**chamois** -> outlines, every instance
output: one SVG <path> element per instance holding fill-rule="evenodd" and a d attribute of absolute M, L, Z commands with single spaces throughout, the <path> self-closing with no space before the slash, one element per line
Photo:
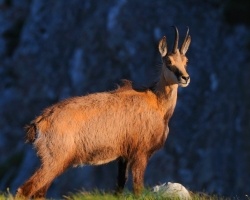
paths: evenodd
<path fill-rule="evenodd" d="M 159 51 L 161 55 L 163 64 L 158 82 L 153 87 L 142 90 L 137 90 L 133 88 L 130 81 L 124 81 L 124 85 L 113 91 L 90 94 L 82 97 L 73 97 L 62 101 L 46 109 L 28 125 L 25 128 L 27 132 L 25 141 L 33 143 L 41 162 L 40 168 L 21 186 L 17 190 L 16 197 L 29 198 L 44 198 L 49 187 L 53 180 L 71 166 L 86 165 L 99 165 L 107 163 L 114 160 L 118 160 L 118 173 L 116 189 L 117 194 L 122 193 L 126 182 L 128 178 L 128 170 L 131 170 L 132 176 L 133 190 L 136 195 L 140 194 L 143 188 L 144 173 L 149 159 L 156 151 L 162 148 L 169 132 L 168 123 L 174 111 L 177 99 L 177 90 L 178 86 L 187 87 L 191 79 L 186 71 L 187 59 L 185 54 L 190 44 L 191 40 L 188 29 L 183 43 L 179 51 L 178 47 L 179 35 L 178 30 L 174 25 L 175 35 L 175 39 L 172 51 L 168 53 L 166 39 L 165 35 L 159 42 Z"/>

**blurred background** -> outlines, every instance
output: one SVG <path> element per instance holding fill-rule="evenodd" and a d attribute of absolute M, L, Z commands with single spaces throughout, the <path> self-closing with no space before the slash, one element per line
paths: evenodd
<path fill-rule="evenodd" d="M 160 56 L 158 52 L 158 42 L 165 34 L 170 48 L 172 48 L 174 32 L 170 25 L 175 25 L 179 28 L 181 44 L 186 32 L 186 26 L 190 27 L 192 42 L 187 53 L 189 59 L 188 72 L 192 80 L 188 87 L 179 89 L 177 106 L 170 123 L 170 134 L 163 149 L 151 157 L 145 176 L 145 185 L 149 187 L 169 181 L 181 183 L 190 190 L 240 197 L 250 193 L 250 54 L 250 0 L 208 0 L 204 1 L 188 0 L 173 1 L 169 0 L 108 0 L 104 1 L 90 0 L 53 0 L 49 1 L 37 0 L 0 0 L 0 190 L 5 192 L 8 187 L 12 193 L 39 167 L 39 161 L 31 145 L 24 144 L 25 133 L 23 127 L 48 106 L 68 97 L 115 89 L 122 79 L 131 79 L 136 86 L 149 85 L 156 79 L 159 70 Z M 54 181 L 49 190 L 47 197 L 60 197 L 70 192 L 75 192 L 81 189 L 92 190 L 96 188 L 109 191 L 115 189 L 116 175 L 116 161 L 105 166 L 76 168 L 69 170 Z M 131 189 L 131 178 L 126 188 Z"/>

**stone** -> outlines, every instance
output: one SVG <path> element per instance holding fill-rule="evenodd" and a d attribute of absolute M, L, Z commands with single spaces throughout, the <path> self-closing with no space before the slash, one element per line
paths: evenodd
<path fill-rule="evenodd" d="M 178 183 L 174 183 L 168 182 L 167 186 L 166 183 L 162 184 L 163 185 L 158 185 L 153 187 L 153 192 L 157 193 L 159 196 L 171 198 L 184 199 L 188 200 L 192 198 L 191 197 L 188 190 L 182 185 Z"/>

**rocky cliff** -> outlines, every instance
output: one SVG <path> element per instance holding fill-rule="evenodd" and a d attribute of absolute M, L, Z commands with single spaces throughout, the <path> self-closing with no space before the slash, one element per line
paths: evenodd
<path fill-rule="evenodd" d="M 170 134 L 164 148 L 151 158 L 146 172 L 145 185 L 150 186 L 169 181 L 180 183 L 192 191 L 202 191 L 229 196 L 242 196 L 250 193 L 250 172 L 250 122 L 250 91 L 248 85 L 250 80 L 248 40 L 249 30 L 244 24 L 231 25 L 225 22 L 224 2 L 212 0 L 198 2 L 193 0 L 181 1 L 160 0 L 150 1 L 109 0 L 105 1 L 77 0 L 66 1 L 58 0 L 49 1 L 35 0 L 0 0 L 0 144 L 0 191 L 9 187 L 13 193 L 32 173 L 39 166 L 39 161 L 30 145 L 24 145 L 24 135 L 23 126 L 28 123 L 46 107 L 67 97 L 114 89 L 121 79 L 131 79 L 135 85 L 148 85 L 154 81 L 160 60 L 157 46 L 160 38 L 165 35 L 171 47 L 174 33 L 171 25 L 177 25 L 182 39 L 186 31 L 186 26 L 190 27 L 192 42 L 187 55 L 189 59 L 188 71 L 191 78 L 190 86 L 179 90 L 179 95 L 176 109 L 170 124 Z M 114 189 L 116 176 L 116 162 L 103 166 L 78 168 L 72 169 L 54 181 L 47 196 L 54 197 L 84 188 L 88 190 L 95 188 L 110 190 Z"/>

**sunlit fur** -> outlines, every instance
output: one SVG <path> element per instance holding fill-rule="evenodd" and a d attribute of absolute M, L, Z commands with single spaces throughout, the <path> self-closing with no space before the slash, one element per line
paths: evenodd
<path fill-rule="evenodd" d="M 143 187 L 143 182 L 144 174 L 149 158 L 158 150 L 163 147 L 168 134 L 168 123 L 173 113 L 176 104 L 178 84 L 182 86 L 187 86 L 188 82 L 182 83 L 180 77 L 175 76 L 177 69 L 180 76 L 188 76 L 185 68 L 187 60 L 185 56 L 180 54 L 178 49 L 177 54 L 164 54 L 167 49 L 163 46 L 159 53 L 164 52 L 162 70 L 158 82 L 153 89 L 138 90 L 134 90 L 130 81 L 124 81 L 124 85 L 116 90 L 109 92 L 97 93 L 79 97 L 70 98 L 60 102 L 46 109 L 26 127 L 27 135 L 27 141 L 33 143 L 38 155 L 41 160 L 41 166 L 17 191 L 17 197 L 26 198 L 44 198 L 49 187 L 53 180 L 71 166 L 86 165 L 98 165 L 107 163 L 113 160 L 118 160 L 118 173 L 116 189 L 116 193 L 121 193 L 128 178 L 128 170 L 130 169 L 132 173 L 133 191 L 139 195 Z"/>

